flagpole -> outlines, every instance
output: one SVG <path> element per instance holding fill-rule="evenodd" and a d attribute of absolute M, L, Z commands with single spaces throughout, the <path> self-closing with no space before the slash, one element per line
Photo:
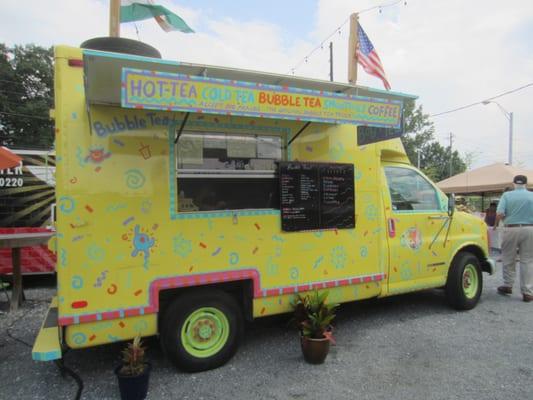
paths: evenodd
<path fill-rule="evenodd" d="M 358 14 L 353 12 L 350 16 L 350 29 L 348 49 L 348 82 L 353 85 L 356 85 L 357 77 L 357 54 L 356 50 L 358 46 Z"/>
<path fill-rule="evenodd" d="M 110 0 L 110 8 L 109 31 L 109 37 L 120 37 L 120 0 Z"/>

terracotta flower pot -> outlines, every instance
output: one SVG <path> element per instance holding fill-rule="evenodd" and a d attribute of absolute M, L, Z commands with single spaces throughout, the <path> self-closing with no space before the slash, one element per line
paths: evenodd
<path fill-rule="evenodd" d="M 305 361 L 312 364 L 320 364 L 324 362 L 329 352 L 330 340 L 327 338 L 316 339 L 303 336 L 301 336 L 301 346 Z"/>

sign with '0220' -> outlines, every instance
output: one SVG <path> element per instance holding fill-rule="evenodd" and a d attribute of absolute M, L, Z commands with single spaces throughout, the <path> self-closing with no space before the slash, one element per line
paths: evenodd
<path fill-rule="evenodd" d="M 3 170 L 0 170 L 0 187 L 21 187 L 24 185 L 22 161 L 19 166 Z"/>
<path fill-rule="evenodd" d="M 122 68 L 122 84 L 121 103 L 123 107 L 172 111 L 197 112 L 216 114 L 247 116 L 332 123 L 344 123 L 401 129 L 402 111 L 402 101 L 355 96 L 336 93 L 239 81 L 233 81 L 172 73 Z"/>

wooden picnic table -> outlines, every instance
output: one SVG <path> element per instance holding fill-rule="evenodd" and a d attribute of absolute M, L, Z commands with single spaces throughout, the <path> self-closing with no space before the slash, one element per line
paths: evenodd
<path fill-rule="evenodd" d="M 21 247 L 30 247 L 46 243 L 55 233 L 53 232 L 39 232 L 35 233 L 26 233 L 4 234 L 0 234 L 0 248 L 10 248 L 13 268 L 13 280 L 11 301 L 10 307 L 11 311 L 17 311 L 23 300 L 23 292 L 20 253 Z"/>

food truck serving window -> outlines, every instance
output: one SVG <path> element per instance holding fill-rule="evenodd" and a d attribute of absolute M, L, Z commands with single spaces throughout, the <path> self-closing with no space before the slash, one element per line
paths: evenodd
<path fill-rule="evenodd" d="M 266 135 L 184 132 L 177 141 L 176 160 L 178 185 L 178 211 L 185 212 L 220 210 L 279 208 L 279 186 L 275 177 L 277 162 L 284 158 L 283 141 L 280 136 Z"/>

